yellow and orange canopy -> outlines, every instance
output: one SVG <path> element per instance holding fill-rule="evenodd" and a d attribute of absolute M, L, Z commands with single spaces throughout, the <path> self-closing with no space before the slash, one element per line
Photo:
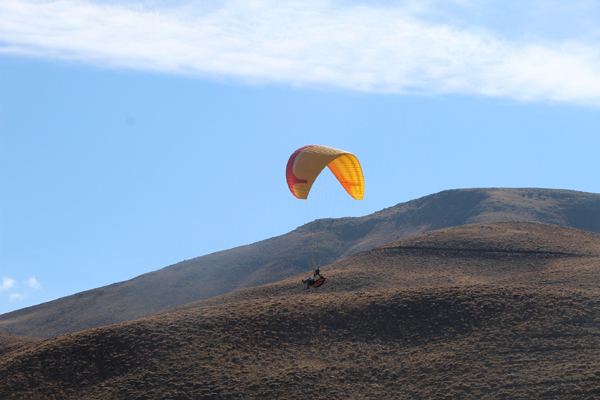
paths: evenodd
<path fill-rule="evenodd" d="M 364 179 L 361 167 L 359 162 L 355 155 L 346 151 L 319 145 L 310 145 L 299 148 L 291 155 L 288 161 L 286 171 L 286 177 L 289 188 L 293 195 L 299 199 L 306 199 L 314 182 L 323 169 L 327 166 L 332 172 L 348 193 L 352 197 L 357 200 L 362 200 L 364 193 Z"/>

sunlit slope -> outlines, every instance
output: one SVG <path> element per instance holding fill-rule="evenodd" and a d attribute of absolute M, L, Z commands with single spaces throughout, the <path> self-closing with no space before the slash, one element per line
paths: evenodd
<path fill-rule="evenodd" d="M 249 245 L 196 258 L 123 282 L 92 290 L 0 316 L 0 332 L 46 337 L 134 319 L 184 304 L 288 278 L 310 269 L 310 251 L 320 252 L 325 264 L 401 239 L 432 230 L 473 223 L 496 221 L 538 221 L 600 232 L 600 195 L 572 191 L 537 189 L 465 189 L 446 191 L 401 204 L 364 217 L 315 221 L 284 235 Z M 338 290 L 335 281 L 344 287 L 361 287 L 364 276 L 370 276 L 366 269 L 356 268 L 355 275 L 329 281 L 325 290 Z M 446 278 L 439 272 L 437 285 L 445 279 L 452 281 L 458 279 L 455 275 Z M 306 241 L 320 244 L 316 248 L 306 249 Z M 336 270 L 327 270 L 328 277 L 336 278 Z M 400 249 L 409 258 L 412 250 Z M 473 276 L 471 282 L 478 282 L 481 278 Z M 382 273 L 379 283 L 387 276 Z M 411 277 L 405 285 L 411 285 Z"/>
<path fill-rule="evenodd" d="M 398 288 L 433 287 L 447 286 L 454 287 L 487 283 L 535 285 L 559 285 L 600 291 L 600 234 L 549 224 L 522 222 L 499 222 L 468 225 L 429 232 L 384 245 L 366 252 L 360 253 L 334 263 L 325 268 L 327 281 L 321 288 L 308 292 L 330 293 Z M 256 298 L 294 294 L 301 290 L 300 279 L 308 274 L 206 300 L 203 304 L 218 304 Z"/>
<path fill-rule="evenodd" d="M 0 358 L 0 398 L 127 399 L 159 398 L 198 399 L 257 398 L 264 399 L 338 399 L 361 398 L 394 399 L 436 398 L 487 399 L 509 398 L 530 399 L 558 398 L 563 399 L 595 398 L 600 388 L 600 321 L 597 314 L 600 298 L 597 292 L 535 286 L 478 285 L 456 288 L 421 288 L 289 296 L 232 303 L 214 307 L 193 306 L 136 321 L 56 337 L 22 347 Z"/>

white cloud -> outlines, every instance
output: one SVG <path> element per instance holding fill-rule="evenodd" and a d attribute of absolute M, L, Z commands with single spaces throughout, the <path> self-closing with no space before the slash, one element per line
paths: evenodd
<path fill-rule="evenodd" d="M 468 18 L 460 22 L 456 12 L 445 20 L 435 10 L 441 2 L 396 2 L 372 5 L 322 0 L 283 2 L 268 0 L 236 0 L 161 8 L 156 5 L 108 5 L 80 0 L 36 1 L 3 0 L 0 4 L 0 52 L 79 61 L 110 67 L 216 77 L 229 77 L 255 83 L 273 82 L 304 86 L 323 87 L 382 93 L 458 93 L 518 99 L 569 102 L 600 105 L 600 52 L 595 44 L 579 39 L 519 39 L 472 24 Z M 481 10 L 485 3 L 480 1 L 454 0 L 453 7 Z"/>
<path fill-rule="evenodd" d="M 29 288 L 36 290 L 40 290 L 42 287 L 40 283 L 36 280 L 35 276 L 31 276 L 27 281 L 27 284 Z"/>
<path fill-rule="evenodd" d="M 14 292 L 9 293 L 8 296 L 10 301 L 18 301 L 22 300 L 26 298 L 31 294 L 32 290 L 41 290 L 42 287 L 39 281 L 38 282 L 35 276 L 31 276 L 30 278 L 22 282 L 30 289 L 20 293 Z M 0 286 L 0 292 L 18 288 L 19 286 L 15 280 L 7 277 L 3 277 L 2 282 Z"/>
<path fill-rule="evenodd" d="M 28 295 L 28 294 L 10 293 L 9 296 L 9 300 L 12 301 L 19 301 L 25 299 Z"/>
<path fill-rule="evenodd" d="M 2 279 L 2 283 L 0 286 L 0 292 L 14 288 L 16 285 L 16 281 L 10 278 L 4 277 Z"/>

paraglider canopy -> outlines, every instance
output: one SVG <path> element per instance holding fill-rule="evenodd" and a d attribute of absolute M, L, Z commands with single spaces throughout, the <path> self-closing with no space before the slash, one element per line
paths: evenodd
<path fill-rule="evenodd" d="M 286 177 L 289 188 L 293 195 L 299 199 L 306 199 L 314 182 L 324 168 L 328 167 L 342 185 L 348 194 L 357 200 L 362 200 L 364 195 L 364 179 L 361 167 L 359 162 L 355 155 L 346 151 L 325 146 L 317 145 L 310 145 L 299 148 L 291 155 L 288 161 L 286 169 Z"/>

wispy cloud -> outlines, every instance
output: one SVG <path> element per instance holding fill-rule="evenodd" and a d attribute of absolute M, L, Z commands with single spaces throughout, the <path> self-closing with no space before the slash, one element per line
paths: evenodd
<path fill-rule="evenodd" d="M 13 301 L 17 301 L 24 300 L 26 297 L 27 299 L 28 294 L 12 293 L 9 294 L 9 299 L 11 302 Z"/>
<path fill-rule="evenodd" d="M 2 279 L 2 283 L 0 286 L 0 292 L 14 288 L 16 284 L 16 281 L 12 279 L 7 277 L 3 277 Z"/>
<path fill-rule="evenodd" d="M 31 276 L 30 278 L 22 282 L 27 289 L 23 290 L 18 289 L 23 287 L 15 280 L 7 277 L 3 277 L 2 282 L 0 286 L 0 292 L 5 291 L 9 291 L 8 295 L 9 301 L 18 301 L 22 300 L 26 298 L 34 291 L 41 290 L 42 286 L 40 282 L 34 277 L 36 276 Z"/>
<path fill-rule="evenodd" d="M 439 2 L 395 2 L 377 5 L 356 3 L 311 0 L 288 2 L 265 0 L 227 0 L 200 6 L 184 4 L 167 8 L 147 5 L 109 5 L 79 0 L 63 0 L 48 2 L 4 0 L 0 5 L 0 52 L 79 61 L 110 67 L 237 79 L 255 83 L 276 83 L 386 93 L 457 93 L 527 100 L 559 101 L 600 105 L 600 51 L 596 45 L 579 37 L 555 38 L 533 37 L 529 31 L 523 38 L 516 38 L 487 27 L 481 1 L 457 0 L 451 3 L 460 10 L 477 9 L 483 23 L 478 25 L 458 12 L 441 14 L 435 9 Z"/>
<path fill-rule="evenodd" d="M 42 287 L 40 283 L 36 279 L 34 275 L 27 280 L 27 285 L 30 289 L 37 290 L 41 290 Z"/>

